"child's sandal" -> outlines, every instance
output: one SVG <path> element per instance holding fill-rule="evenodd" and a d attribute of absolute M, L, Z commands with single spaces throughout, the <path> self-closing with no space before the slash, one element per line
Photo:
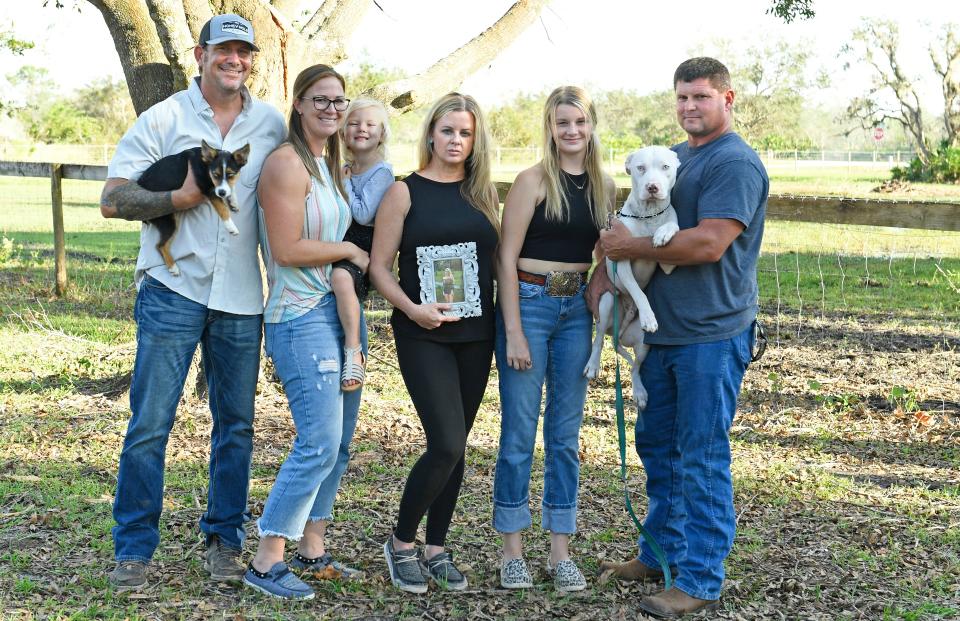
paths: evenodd
<path fill-rule="evenodd" d="M 344 362 L 341 377 L 341 389 L 345 392 L 351 392 L 357 390 L 362 387 L 365 379 L 365 357 L 362 350 L 362 345 L 354 348 L 344 348 Z M 362 361 L 358 364 L 355 360 L 358 353 Z M 346 384 L 350 381 L 357 382 L 353 384 Z"/>

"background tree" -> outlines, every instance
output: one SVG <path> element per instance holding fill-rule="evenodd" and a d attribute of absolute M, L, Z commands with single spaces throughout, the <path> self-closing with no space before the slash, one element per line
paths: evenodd
<path fill-rule="evenodd" d="M 778 150 L 789 149 L 809 149 L 815 144 L 803 129 L 803 110 L 810 106 L 809 95 L 813 89 L 828 87 L 829 79 L 824 71 L 818 70 L 814 76 L 809 65 L 813 54 L 810 42 L 791 42 L 782 40 L 765 46 L 748 48 L 743 54 L 731 53 L 729 66 L 737 95 L 735 110 L 735 128 L 753 148 Z"/>
<path fill-rule="evenodd" d="M 257 96 L 284 109 L 291 82 L 302 67 L 319 62 L 335 65 L 347 58 L 344 43 L 359 25 L 374 0 L 85 0 L 100 11 L 114 41 L 134 107 L 138 114 L 154 103 L 185 87 L 196 72 L 192 50 L 203 24 L 215 13 L 236 12 L 253 22 L 261 52 L 248 85 Z M 367 92 L 398 112 L 409 111 L 458 86 L 469 75 L 485 65 L 510 44 L 536 19 L 549 0 L 517 0 L 497 22 L 419 74 L 378 84 Z M 786 20 L 813 17 L 812 0 L 772 0 L 768 12 Z M 58 7 L 67 0 L 53 0 Z"/>
<path fill-rule="evenodd" d="M 903 65 L 899 56 L 900 47 L 899 30 L 895 23 L 884 20 L 865 19 L 861 27 L 854 31 L 851 44 L 844 46 L 843 51 L 854 58 L 854 62 L 866 62 L 874 69 L 874 82 L 865 94 L 852 100 L 846 114 L 864 128 L 891 122 L 902 126 L 911 137 L 922 165 L 927 166 L 930 162 L 935 148 L 930 129 L 933 113 L 923 107 L 915 85 L 916 80 Z M 960 43 L 957 24 L 945 24 L 939 36 L 930 40 L 929 55 L 935 72 L 940 79 L 943 96 L 942 131 L 946 148 L 960 148 Z"/>
<path fill-rule="evenodd" d="M 20 39 L 16 37 L 11 27 L 5 25 L 0 27 L 0 52 L 8 52 L 14 55 L 22 56 L 26 50 L 32 49 L 34 45 L 32 42 Z M 4 96 L 0 95 L 0 112 L 10 113 L 12 108 L 12 102 Z"/>
<path fill-rule="evenodd" d="M 538 93 L 523 93 L 516 95 L 514 99 L 489 111 L 488 116 L 491 134 L 498 145 L 502 147 L 528 147 L 541 145 L 541 132 L 543 105 L 550 91 L 545 91 Z"/>
<path fill-rule="evenodd" d="M 302 68 L 320 61 L 334 66 L 348 57 L 343 45 L 357 27 L 372 4 L 370 0 L 149 0 L 87 0 L 101 13 L 115 43 L 134 107 L 138 113 L 186 86 L 197 70 L 192 51 L 203 24 L 215 13 L 234 12 L 250 20 L 254 27 L 260 52 L 248 85 L 257 96 L 285 110 L 290 84 Z M 371 93 L 397 111 L 405 111 L 421 105 L 458 86 L 464 78 L 489 62 L 535 20 L 548 0 L 517 0 L 496 23 L 419 74 L 377 85 Z"/>
<path fill-rule="evenodd" d="M 95 120 L 98 129 L 96 141 L 105 144 L 117 143 L 136 117 L 135 111 L 127 94 L 126 86 L 122 80 L 114 80 L 110 78 L 101 78 L 77 90 L 72 100 L 80 115 Z"/>

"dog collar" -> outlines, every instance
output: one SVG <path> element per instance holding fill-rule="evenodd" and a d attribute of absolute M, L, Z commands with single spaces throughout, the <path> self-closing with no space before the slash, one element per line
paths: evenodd
<path fill-rule="evenodd" d="M 619 217 L 625 217 L 637 219 L 649 219 L 654 218 L 662 214 L 670 207 L 669 202 L 668 205 L 658 212 L 654 214 L 641 216 L 630 214 L 625 213 L 621 210 L 618 210 L 617 215 Z"/>

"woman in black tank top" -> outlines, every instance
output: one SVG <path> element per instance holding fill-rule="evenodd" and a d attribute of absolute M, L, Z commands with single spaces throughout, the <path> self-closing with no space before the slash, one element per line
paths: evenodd
<path fill-rule="evenodd" d="M 370 267 L 371 282 L 394 307 L 392 322 L 400 370 L 426 435 L 426 451 L 413 467 L 406 482 L 394 531 L 383 547 L 392 583 L 403 590 L 422 594 L 428 588 L 413 544 L 420 521 L 427 515 L 426 542 L 423 555 L 429 577 L 445 589 L 466 589 L 467 581 L 445 549 L 445 541 L 463 477 L 466 440 L 483 397 L 491 366 L 494 334 L 493 287 L 495 252 L 499 235 L 497 194 L 490 180 L 489 139 L 481 111 L 473 98 L 451 92 L 433 105 L 420 141 L 420 169 L 389 189 L 382 200 L 376 219 Z M 399 283 L 391 269 L 399 253 Z M 456 303 L 444 302 L 444 294 L 451 294 Z M 454 283 L 443 281 L 448 268 Z M 421 274 L 434 274 L 421 283 Z"/>
<path fill-rule="evenodd" d="M 602 171 L 599 143 L 595 131 L 596 111 L 587 94 L 577 87 L 559 87 L 549 96 L 544 109 L 544 160 L 519 174 L 505 201 L 499 252 L 496 351 L 502 412 L 500 440 L 494 486 L 494 528 L 503 534 L 502 586 L 506 588 L 531 588 L 532 578 L 523 558 L 521 531 L 530 526 L 529 489 L 530 472 L 544 384 L 547 392 L 543 426 L 545 442 L 542 529 L 551 532 L 550 554 L 546 566 L 560 592 L 582 590 L 587 582 L 569 555 L 569 536 L 575 532 L 579 471 L 578 446 L 587 382 L 583 374 L 590 352 L 593 319 L 582 297 L 599 231 L 611 210 L 615 193 L 612 179 Z"/>

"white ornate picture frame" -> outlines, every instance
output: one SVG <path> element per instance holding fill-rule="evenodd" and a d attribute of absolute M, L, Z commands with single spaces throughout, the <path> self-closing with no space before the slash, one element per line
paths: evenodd
<path fill-rule="evenodd" d="M 418 273 L 420 282 L 420 297 L 422 303 L 447 303 L 452 305 L 450 310 L 443 312 L 447 315 L 465 317 L 478 317 L 482 315 L 479 284 L 477 255 L 475 241 L 439 246 L 422 246 L 417 248 Z"/>

